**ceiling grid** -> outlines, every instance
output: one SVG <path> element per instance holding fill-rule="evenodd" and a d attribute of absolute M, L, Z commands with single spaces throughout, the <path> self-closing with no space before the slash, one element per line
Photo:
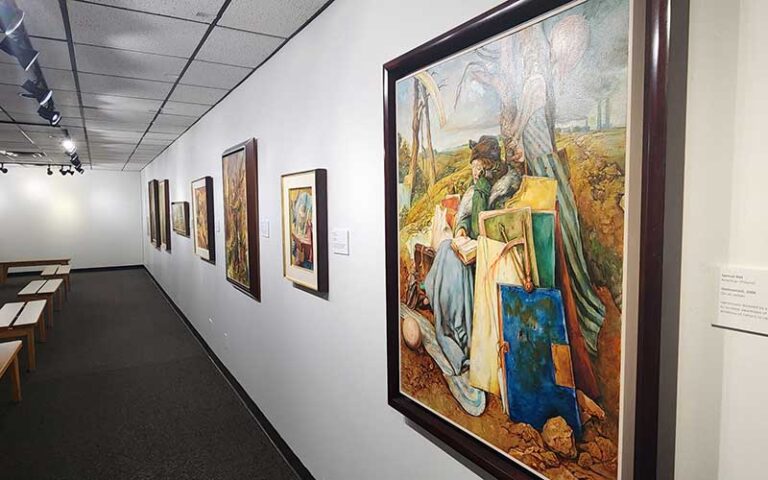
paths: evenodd
<path fill-rule="evenodd" d="M 39 62 L 63 117 L 61 124 L 81 147 L 81 157 L 96 169 L 141 170 L 280 49 L 289 40 L 330 4 L 332 0 L 172 0 L 160 2 L 153 0 L 15 0 L 25 13 L 25 25 L 35 48 L 40 51 Z M 40 123 L 31 104 L 18 95 L 25 76 L 11 57 L 0 54 L 0 108 L 7 113 L 9 121 Z M 0 149 L 11 149 L 43 151 L 50 162 L 62 154 L 51 128 L 35 127 L 30 136 L 36 145 L 14 135 L 12 131 L 0 130 Z"/>

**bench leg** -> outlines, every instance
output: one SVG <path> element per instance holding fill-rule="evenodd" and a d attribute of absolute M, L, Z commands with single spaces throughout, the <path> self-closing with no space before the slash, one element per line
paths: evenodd
<path fill-rule="evenodd" d="M 39 336 L 41 343 L 45 343 L 47 341 L 46 322 L 46 318 L 44 318 L 48 315 L 46 314 L 41 318 L 40 318 L 37 324 L 38 326 L 38 330 Z"/>
<path fill-rule="evenodd" d="M 47 299 L 48 315 L 48 327 L 53 329 L 53 325 L 54 319 L 53 317 L 54 307 L 53 303 L 54 301 L 53 295 L 49 295 Z"/>
<path fill-rule="evenodd" d="M 27 342 L 28 364 L 28 370 L 33 372 L 36 368 L 36 351 L 35 342 L 34 327 L 29 327 L 27 330 Z"/>
<path fill-rule="evenodd" d="M 8 267 L 5 265 L 0 265 L 0 284 L 4 284 L 7 279 L 7 275 Z"/>
<path fill-rule="evenodd" d="M 22 401 L 21 388 L 20 375 L 19 366 L 18 355 L 15 355 L 11 367 L 12 396 L 14 402 L 18 403 Z"/>

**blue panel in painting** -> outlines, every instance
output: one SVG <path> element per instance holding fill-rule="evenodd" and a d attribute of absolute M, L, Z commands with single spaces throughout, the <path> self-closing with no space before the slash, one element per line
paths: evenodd
<path fill-rule="evenodd" d="M 581 435 L 581 426 L 575 388 L 557 385 L 555 381 L 555 367 L 552 354 L 552 344 L 568 345 L 568 340 L 562 298 L 559 290 L 540 288 L 528 293 L 520 286 L 499 284 L 501 318 L 503 323 L 503 339 L 510 347 L 504 355 L 506 388 L 510 419 L 514 421 L 528 423 L 540 431 L 548 419 L 562 415 L 578 439 Z"/>

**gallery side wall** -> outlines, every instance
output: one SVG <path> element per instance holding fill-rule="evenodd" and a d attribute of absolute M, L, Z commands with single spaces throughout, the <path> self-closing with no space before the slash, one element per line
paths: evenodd
<path fill-rule="evenodd" d="M 172 252 L 155 250 L 144 235 L 144 263 L 317 479 L 340 480 L 411 478 L 445 480 L 475 478 L 475 474 L 408 425 L 402 416 L 387 406 L 386 385 L 382 64 L 500 3 L 492 0 L 435 2 L 428 0 L 337 0 L 289 44 L 142 172 L 142 190 L 150 179 L 170 179 L 170 201 L 190 201 L 190 181 L 210 174 L 214 179 L 217 262 L 215 267 L 194 256 L 192 240 L 172 233 Z M 328 227 L 350 229 L 350 256 L 329 255 L 330 292 L 327 300 L 299 290 L 282 278 L 280 218 L 280 175 L 315 168 L 328 169 Z M 258 304 L 225 281 L 221 164 L 221 152 L 251 137 L 258 138 L 260 218 L 270 222 L 270 236 L 261 240 L 262 302 Z M 141 204 L 147 209 L 144 191 Z"/>
<path fill-rule="evenodd" d="M 9 173 L 0 175 L 0 260 L 36 259 L 46 257 L 71 257 L 73 267 L 81 268 L 135 265 L 142 263 L 142 230 L 140 174 L 136 172 L 113 172 L 87 169 L 84 174 L 62 176 L 57 171 L 49 177 L 43 168 L 8 166 Z"/>
<path fill-rule="evenodd" d="M 768 219 L 765 208 L 768 198 L 765 182 L 768 172 L 765 154 L 765 116 L 768 109 L 768 95 L 764 87 L 768 71 L 768 57 L 763 46 L 768 42 L 768 34 L 761 20 L 768 16 L 768 4 L 763 0 L 743 0 L 724 2 L 716 0 L 691 0 L 688 114 L 680 341 L 677 429 L 676 479 L 720 479 L 721 480 L 763 478 L 768 470 L 768 457 L 764 452 L 768 418 L 765 407 L 768 401 L 765 373 L 768 369 L 768 338 L 715 328 L 710 325 L 717 315 L 718 268 L 722 263 L 768 269 Z"/>

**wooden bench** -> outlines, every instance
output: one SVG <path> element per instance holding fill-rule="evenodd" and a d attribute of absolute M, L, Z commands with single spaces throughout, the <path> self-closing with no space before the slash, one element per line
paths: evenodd
<path fill-rule="evenodd" d="M 33 372 L 36 367 L 35 328 L 37 326 L 40 332 L 40 339 L 44 342 L 46 338 L 45 326 L 42 318 L 46 304 L 46 300 L 36 300 L 29 302 L 16 302 L 5 304 L 0 310 L 0 338 L 13 338 L 26 339 L 27 343 L 28 369 Z"/>
<path fill-rule="evenodd" d="M 0 343 L 0 379 L 4 375 L 7 370 L 11 369 L 12 395 L 13 401 L 18 403 L 22 401 L 18 354 L 22 345 L 22 341 L 15 341 Z"/>
<path fill-rule="evenodd" d="M 71 262 L 69 258 L 63 258 L 59 259 L 37 260 L 0 261 L 0 284 L 4 284 L 8 276 L 8 271 L 10 268 L 23 267 L 29 267 L 53 265 L 67 265 Z"/>
<path fill-rule="evenodd" d="M 59 278 L 63 280 L 66 287 L 64 291 L 68 299 L 68 293 L 71 289 L 70 277 L 71 271 L 71 265 L 49 265 L 42 271 L 41 276 L 46 279 L 54 279 Z"/>
<path fill-rule="evenodd" d="M 32 281 L 23 289 L 18 294 L 19 299 L 23 301 L 42 300 L 47 300 L 47 320 L 49 328 L 53 328 L 54 318 L 53 319 L 54 305 L 54 299 L 58 291 L 58 297 L 59 309 L 61 309 L 62 303 L 62 294 L 60 290 L 63 280 L 61 279 L 53 279 L 51 280 L 38 280 Z"/>

